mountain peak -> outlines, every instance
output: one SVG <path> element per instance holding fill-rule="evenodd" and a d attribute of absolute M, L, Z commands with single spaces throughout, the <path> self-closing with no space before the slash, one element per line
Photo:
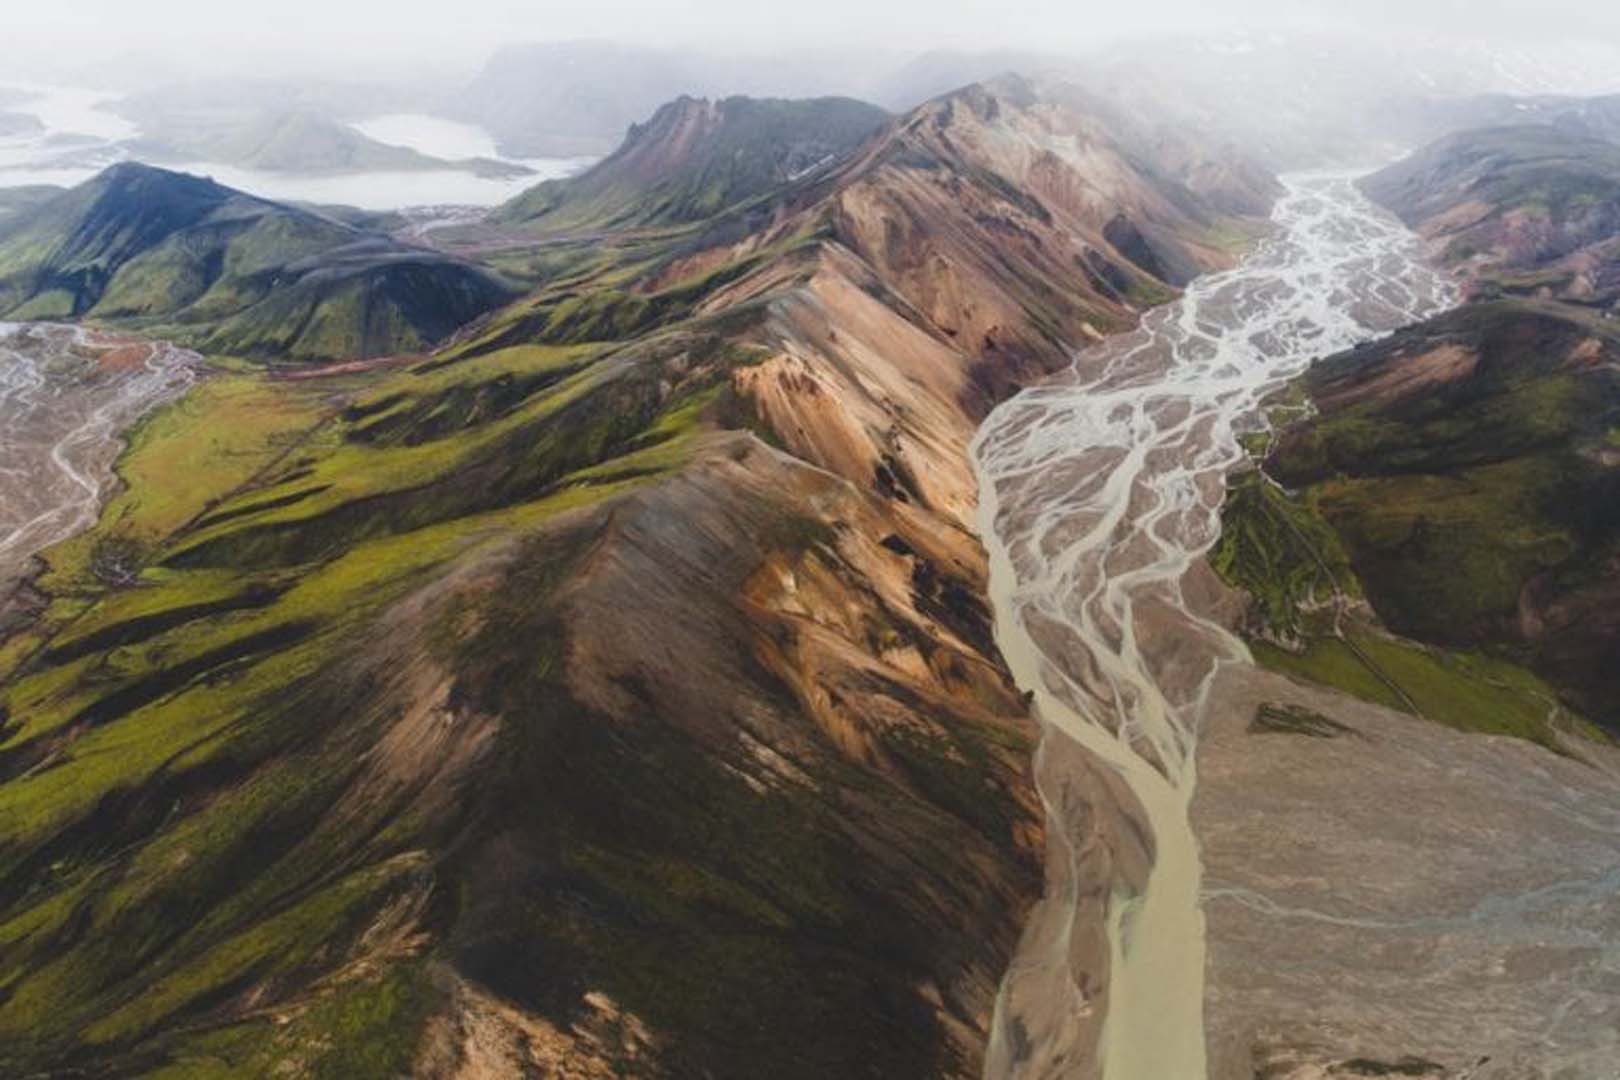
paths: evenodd
<path fill-rule="evenodd" d="M 155 191 L 168 190 L 218 194 L 223 199 L 236 193 L 209 178 L 131 160 L 119 162 L 106 167 L 90 181 L 99 187 L 111 189 L 127 189 L 139 186 Z"/>
<path fill-rule="evenodd" d="M 734 96 L 716 100 L 684 95 L 662 105 L 646 121 L 633 125 L 617 151 L 580 176 L 541 184 L 504 207 L 499 216 L 510 222 L 539 222 L 555 229 L 605 223 L 674 224 L 701 220 L 767 192 L 848 154 L 890 120 L 886 111 L 850 98 L 781 99 Z"/>

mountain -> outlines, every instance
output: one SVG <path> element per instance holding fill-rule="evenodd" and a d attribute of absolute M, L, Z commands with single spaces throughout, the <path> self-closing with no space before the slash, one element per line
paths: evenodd
<path fill-rule="evenodd" d="M 387 144 L 360 133 L 351 122 L 392 114 L 430 111 L 441 95 L 431 84 L 403 85 L 262 79 L 216 79 L 160 85 L 119 99 L 108 106 L 138 126 L 140 135 L 121 144 L 126 155 L 145 162 L 165 165 L 216 164 L 263 171 L 312 174 L 372 171 L 410 171 L 464 169 L 505 178 L 530 174 L 524 165 L 485 158 L 446 160 L 406 147 Z"/>
<path fill-rule="evenodd" d="M 17 137 L 37 134 L 43 130 L 43 123 L 33 114 L 0 110 L 0 137 Z"/>
<path fill-rule="evenodd" d="M 1137 156 L 1054 89 L 1010 80 L 953 94 L 894 121 L 827 168 L 684 228 L 543 235 L 495 254 L 545 267 L 538 288 L 420 361 L 272 379 L 252 370 L 224 371 L 146 426 L 119 467 L 125 485 L 93 531 L 44 554 L 34 622 L 0 645 L 0 1071 L 305 1075 L 850 1076 L 979 1077 L 998 986 L 1041 883 L 1044 814 L 1029 771 L 1038 728 L 994 647 L 967 446 L 985 410 L 1019 384 L 1061 367 L 1091 334 L 1127 327 L 1189 274 L 1233 260 L 1232 238 L 1253 230 Z M 1129 822 L 1100 807 L 1086 866 L 1136 844 Z M 183 490 L 160 487 L 178 462 L 189 463 Z M 97 576 L 114 551 L 124 586 Z"/>
<path fill-rule="evenodd" d="M 1614 143 L 1620 142 L 1620 95 L 1611 94 L 1598 96 L 1490 94 L 1457 98 L 1440 98 L 1428 103 L 1421 126 L 1426 142 L 1444 135 L 1475 129 L 1546 124 L 1574 135 L 1582 135 Z"/>
<path fill-rule="evenodd" d="M 142 136 L 122 144 L 127 153 L 142 160 L 176 164 L 217 163 L 264 171 L 310 174 L 380 171 L 414 171 L 463 168 L 494 177 L 514 177 L 533 174 L 526 166 L 484 158 L 451 161 L 430 156 L 413 149 L 379 142 L 344 124 L 307 110 L 247 114 L 228 118 L 184 116 L 144 128 Z"/>
<path fill-rule="evenodd" d="M 591 42 L 562 42 L 506 46 L 491 57 L 476 77 L 453 98 L 447 110 L 456 117 L 484 127 L 496 137 L 503 153 L 511 157 L 561 157 L 594 156 L 610 151 L 628 127 L 678 95 L 704 92 L 710 82 L 689 59 L 658 50 Z"/>
<path fill-rule="evenodd" d="M 1450 651 L 1449 667 L 1506 687 L 1524 677 L 1478 667 L 1494 661 L 1522 665 L 1542 678 L 1568 709 L 1613 730 L 1620 729 L 1620 683 L 1607 659 L 1620 644 L 1620 624 L 1612 615 L 1620 590 L 1615 431 L 1620 429 L 1620 331 L 1607 310 L 1620 294 L 1615 236 L 1620 227 L 1620 147 L 1544 124 L 1463 131 L 1437 141 L 1362 181 L 1363 190 L 1420 232 L 1433 255 L 1463 276 L 1468 302 L 1386 339 L 1319 362 L 1300 382 L 1313 414 L 1286 426 L 1265 459 L 1264 470 L 1291 492 L 1286 498 L 1254 487 L 1227 508 L 1229 536 L 1255 536 L 1288 519 L 1295 536 L 1314 536 L 1346 595 L 1363 599 L 1375 625 L 1424 645 Z M 1272 654 L 1284 669 L 1329 672 L 1321 648 L 1273 627 L 1288 652 Z M 1500 729 L 1562 747 L 1538 704 Z"/>
<path fill-rule="evenodd" d="M 429 86 L 256 79 L 206 79 L 189 83 L 163 84 L 114 101 L 108 107 L 139 127 L 139 138 L 127 139 L 121 146 L 131 158 L 162 165 L 216 164 L 271 172 L 328 173 L 432 170 L 436 168 L 466 168 L 491 175 L 519 176 L 529 172 L 523 165 L 488 159 L 446 160 L 403 146 L 392 146 L 353 129 L 352 121 L 400 112 L 424 112 L 436 102 L 437 92 Z"/>
<path fill-rule="evenodd" d="M 835 49 L 801 46 L 784 52 L 694 51 L 630 46 L 594 40 L 510 44 L 497 51 L 471 80 L 433 110 L 481 126 L 495 136 L 507 157 L 599 157 L 614 151 L 631 125 L 643 122 L 660 107 L 680 97 L 815 98 L 833 96 L 867 97 L 896 62 L 888 52 L 847 41 Z M 932 91 L 943 91 L 972 80 L 962 79 Z M 918 96 L 902 103 L 908 109 L 923 100 Z"/>
<path fill-rule="evenodd" d="M 1363 181 L 1364 191 L 1421 232 L 1443 257 L 1498 293 L 1550 296 L 1600 306 L 1620 298 L 1620 145 L 1546 125 L 1531 124 L 1464 131 L 1441 139 Z"/>
<path fill-rule="evenodd" d="M 131 163 L 118 166 L 21 214 L 0 218 L 0 316 L 19 319 L 82 319 L 170 334 L 212 351 L 299 360 L 379 355 L 427 346 L 511 297 L 507 286 L 484 270 L 433 252 L 409 247 L 308 212 L 249 196 L 201 178 Z"/>
<path fill-rule="evenodd" d="M 685 223 L 708 218 L 839 160 L 886 123 L 889 116 L 877 107 L 849 99 L 765 100 L 737 97 L 713 101 L 682 97 L 661 107 L 646 124 L 632 125 L 624 142 L 613 154 L 579 176 L 546 182 L 500 208 L 495 219 L 515 224 L 616 226 Z"/>

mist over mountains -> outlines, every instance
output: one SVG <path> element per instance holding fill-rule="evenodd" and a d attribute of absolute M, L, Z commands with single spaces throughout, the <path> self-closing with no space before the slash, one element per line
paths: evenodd
<path fill-rule="evenodd" d="M 1081 47 L 906 50 L 883 42 L 843 50 L 761 48 L 714 51 L 587 40 L 505 44 L 463 74 L 394 79 L 283 78 L 267 72 L 250 76 L 175 77 L 175 67 L 131 65 L 121 85 L 115 67 L 69 80 L 105 86 L 113 109 L 140 125 L 146 140 L 131 149 L 168 160 L 277 161 L 254 149 L 266 136 L 251 133 L 296 117 L 310 130 L 303 141 L 334 140 L 330 127 L 389 113 L 426 113 L 477 125 L 491 134 L 502 156 L 509 159 L 600 157 L 612 150 L 629 128 L 675 97 L 853 97 L 899 112 L 949 90 L 1013 71 L 1060 76 L 1141 117 L 1194 125 L 1226 138 L 1278 170 L 1368 163 L 1513 105 L 1506 98 L 1620 92 L 1620 48 L 1597 41 L 1496 43 L 1433 37 L 1387 38 L 1344 32 L 1278 30 L 1124 38 Z M 421 167 L 377 146 L 347 150 L 350 162 Z M 328 151 L 283 152 L 279 161 L 314 168 L 341 160 Z"/>
<path fill-rule="evenodd" d="M 0 89 L 0 1075 L 303 1080 L 830 1080 L 1610 1080 L 1620 1003 L 1620 18 L 1548 0 L 1531 27 L 1498 4 L 1371 3 L 1388 27 L 1326 0 L 1102 10 L 1052 2 L 668 8 L 617 0 L 535 16 L 486 0 L 452 11 L 291 1 L 234 15 L 193 0 L 156 0 L 138 16 L 90 1 L 18 17 L 17 34 L 82 23 L 40 81 Z M 306 36 L 299 62 L 266 58 Z"/>

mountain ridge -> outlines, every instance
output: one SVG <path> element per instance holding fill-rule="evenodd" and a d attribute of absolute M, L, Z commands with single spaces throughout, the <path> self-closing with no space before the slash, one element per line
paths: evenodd
<path fill-rule="evenodd" d="M 493 215 L 496 221 L 551 229 L 637 225 L 676 225 L 699 221 L 776 190 L 845 155 L 887 121 L 888 115 L 878 108 L 849 98 L 761 99 L 736 96 L 715 100 L 684 96 L 660 107 L 645 123 L 632 125 L 619 149 L 579 176 L 546 182 L 508 202 Z"/>
<path fill-rule="evenodd" d="M 1227 265 L 1236 253 L 1209 236 L 1239 226 L 1172 179 L 1135 164 L 1095 120 L 1029 93 L 985 89 L 904 117 L 829 169 L 683 228 L 533 238 L 538 286 L 419 361 L 291 379 L 224 372 L 140 433 L 119 468 L 127 486 L 94 531 L 44 555 L 35 621 L 0 645 L 0 929 L 14 945 L 0 953 L 0 1066 L 13 1070 L 185 1068 L 203 1076 L 260 1072 L 714 1076 L 979 1075 L 998 986 L 1040 885 L 1047 838 L 1030 770 L 1037 729 L 993 645 L 968 443 L 991 403 L 1064 364 L 1090 335 L 1123 328 L 1174 291 L 1102 235 L 1123 216 L 1165 269 Z M 1139 836 L 1101 795 L 1087 869 L 1110 881 L 1139 865 Z M 100 550 L 130 552 L 140 588 L 109 587 L 94 571 Z M 186 491 L 156 499 L 150 477 L 202 455 Z"/>
<path fill-rule="evenodd" d="M 1523 123 L 1448 134 L 1360 182 L 1363 190 L 1418 232 L 1432 258 L 1458 272 L 1465 292 L 1460 306 L 1366 346 L 1320 361 L 1299 381 L 1314 414 L 1287 424 L 1265 456 L 1264 469 L 1297 496 L 1276 504 L 1331 541 L 1351 595 L 1362 596 L 1382 627 L 1454 657 L 1469 649 L 1540 678 L 1561 710 L 1613 732 L 1620 720 L 1620 688 L 1600 660 L 1620 637 L 1610 615 L 1616 590 L 1612 431 L 1620 421 L 1620 384 L 1613 378 L 1620 342 L 1611 318 L 1620 290 L 1620 147 L 1551 125 Z M 1550 721 L 1519 718 L 1511 732 L 1578 755 Z M 1273 652 L 1283 666 L 1310 666 L 1311 648 L 1291 645 L 1292 658 Z M 1252 509 L 1233 510 L 1233 536 L 1242 535 Z M 1504 722 L 1483 714 L 1470 722 Z"/>

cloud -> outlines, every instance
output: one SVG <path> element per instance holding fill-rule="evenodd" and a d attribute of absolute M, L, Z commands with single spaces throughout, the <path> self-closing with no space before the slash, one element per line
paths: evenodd
<path fill-rule="evenodd" d="M 593 38 L 684 48 L 737 49 L 885 49 L 914 52 L 937 47 L 1081 49 L 1123 36 L 1232 29 L 1328 27 L 1385 35 L 1408 33 L 1517 41 L 1558 36 L 1620 40 L 1620 6 L 1609 0 L 1542 0 L 1536 4 L 1503 0 L 1159 0 L 1147 5 L 1095 0 L 714 0 L 676 5 L 665 0 L 541 0 L 280 0 L 267 4 L 222 4 L 215 0 L 70 0 L 54 3 L 30 0 L 5 16 L 14 58 L 53 56 L 59 64 L 144 52 L 168 56 L 176 66 L 200 67 L 247 58 L 273 66 L 298 57 L 335 75 L 411 65 L 469 66 L 504 42 Z"/>

